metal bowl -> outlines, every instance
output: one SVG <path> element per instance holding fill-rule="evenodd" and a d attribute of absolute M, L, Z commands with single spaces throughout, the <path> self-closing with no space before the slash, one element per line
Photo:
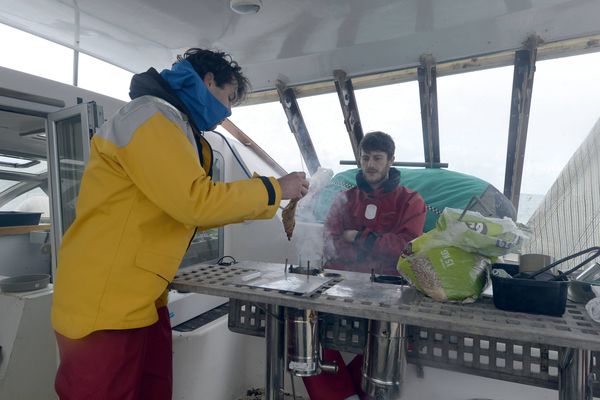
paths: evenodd
<path fill-rule="evenodd" d="M 24 292 L 42 289 L 47 287 L 50 281 L 50 275 L 46 274 L 34 274 L 30 275 L 23 275 L 11 277 L 0 280 L 0 291 L 5 292 Z"/>
<path fill-rule="evenodd" d="M 590 300 L 596 297 L 596 295 L 592 289 L 592 286 L 599 284 L 595 283 L 600 280 L 600 263 L 594 263 L 587 267 L 569 283 L 568 296 L 569 300 L 578 303 L 586 303 Z"/>

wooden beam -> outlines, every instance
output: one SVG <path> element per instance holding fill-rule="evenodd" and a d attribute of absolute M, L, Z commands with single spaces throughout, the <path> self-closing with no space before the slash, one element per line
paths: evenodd
<path fill-rule="evenodd" d="M 226 119 L 222 122 L 221 126 L 235 138 L 239 141 L 245 146 L 249 148 L 260 158 L 264 161 L 279 174 L 283 176 L 287 174 L 287 171 L 280 165 L 266 152 L 255 142 L 248 136 L 238 127 L 232 122 L 228 119 Z"/>
<path fill-rule="evenodd" d="M 8 235 L 23 234 L 32 232 L 37 231 L 50 231 L 50 224 L 42 224 L 40 225 L 14 226 L 0 227 L 0 235 Z"/>

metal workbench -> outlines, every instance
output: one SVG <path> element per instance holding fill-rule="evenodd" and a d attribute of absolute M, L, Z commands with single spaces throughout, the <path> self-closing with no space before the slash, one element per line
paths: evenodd
<path fill-rule="evenodd" d="M 333 278 L 312 292 L 301 294 L 281 290 L 248 286 L 240 282 L 239 277 L 257 270 L 265 272 L 280 271 L 283 277 L 284 265 L 254 262 L 241 262 L 234 265 L 226 266 L 200 264 L 180 270 L 173 282 L 172 287 L 177 290 L 201 293 L 260 303 L 268 304 L 266 327 L 267 345 L 267 399 L 278 399 L 278 385 L 283 373 L 283 342 L 278 339 L 283 328 L 279 322 L 283 308 L 313 309 L 322 312 L 346 316 L 391 321 L 399 321 L 408 325 L 475 336 L 564 347 L 569 359 L 556 362 L 562 366 L 559 375 L 559 396 L 561 400 L 587 399 L 592 388 L 587 380 L 591 365 L 591 351 L 600 351 L 600 325 L 590 319 L 583 305 L 569 303 L 563 317 L 555 317 L 503 311 L 495 308 L 490 298 L 484 298 L 472 304 L 456 304 L 436 302 L 418 293 L 411 287 L 402 287 L 395 298 L 370 298 L 333 296 L 328 294 L 335 285 L 356 284 L 390 286 L 369 282 L 368 275 L 346 272 L 340 277 Z"/>

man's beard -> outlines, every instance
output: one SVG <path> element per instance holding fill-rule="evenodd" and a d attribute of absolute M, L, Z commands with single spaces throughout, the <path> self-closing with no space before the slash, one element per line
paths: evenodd
<path fill-rule="evenodd" d="M 366 182 L 370 184 L 372 186 L 378 185 L 384 181 L 388 178 L 388 173 L 386 172 L 388 171 L 380 173 L 378 170 L 375 177 L 372 173 L 362 173 L 365 178 Z"/>

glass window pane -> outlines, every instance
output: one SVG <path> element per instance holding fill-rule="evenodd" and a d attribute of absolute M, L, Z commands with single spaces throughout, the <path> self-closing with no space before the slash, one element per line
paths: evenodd
<path fill-rule="evenodd" d="M 8 180 L 0 179 L 0 193 L 5 190 L 19 183 L 18 181 Z"/>
<path fill-rule="evenodd" d="M 262 148 L 288 172 L 295 171 L 306 170 L 300 154 L 296 140 L 289 128 L 284 110 L 279 102 L 272 102 L 257 105 L 243 106 L 234 108 L 230 120 Z"/>
<path fill-rule="evenodd" d="M 600 52 L 585 55 L 537 62 L 533 89 L 521 192 L 542 195 L 546 193 L 575 151 L 587 136 L 600 116 L 599 100 L 600 84 L 597 73 L 600 69 Z"/>
<path fill-rule="evenodd" d="M 45 78 L 68 84 L 72 84 L 73 78 L 73 51 L 63 46 L 2 24 L 0 24 L 0 38 L 2 38 L 2 50 L 0 53 L 0 65 L 4 67 L 39 76 Z"/>
<path fill-rule="evenodd" d="M 14 172 L 31 174 L 36 175 L 45 172 L 47 169 L 47 165 L 46 161 L 21 158 L 16 158 L 4 156 L 0 156 L 0 165 L 0 170 L 5 171 L 9 171 Z M 15 164 L 13 165 L 7 165 L 9 164 Z M 33 165 L 26 166 L 30 164 Z"/>
<path fill-rule="evenodd" d="M 490 183 L 499 190 L 503 191 L 507 146 L 513 71 L 512 67 L 499 68 L 441 77 L 437 79 L 441 161 L 449 164 L 448 169 L 476 176 Z"/>
<path fill-rule="evenodd" d="M 37 187 L 29 191 L 18 196 L 9 202 L 0 207 L 0 211 L 12 211 L 35 212 L 42 212 L 41 221 L 43 223 L 50 222 L 49 207 L 49 197 L 41 188 Z"/>
<path fill-rule="evenodd" d="M 129 101 L 129 91 L 130 83 L 133 73 L 85 54 L 79 54 L 79 73 L 78 86 L 85 89 L 89 90 L 125 101 Z"/>
<path fill-rule="evenodd" d="M 344 120 L 337 93 L 331 93 L 322 95 L 299 98 L 298 103 L 301 111 L 320 163 L 322 167 L 332 169 L 335 173 L 353 167 L 340 165 L 340 160 L 354 160 L 354 157 L 349 137 L 345 127 Z"/>
<path fill-rule="evenodd" d="M 399 162 L 424 162 L 418 82 L 409 82 L 359 90 L 354 91 L 357 102 L 363 130 L 366 133 L 370 131 L 382 131 L 391 135 L 396 145 L 395 160 Z"/>
<path fill-rule="evenodd" d="M 59 181 L 60 204 L 62 215 L 62 224 L 64 234 L 75 218 L 75 212 L 79 189 L 84 167 L 84 146 L 81 122 L 81 116 L 78 114 L 55 122 L 55 127 L 58 159 L 59 163 L 58 167 Z"/>

